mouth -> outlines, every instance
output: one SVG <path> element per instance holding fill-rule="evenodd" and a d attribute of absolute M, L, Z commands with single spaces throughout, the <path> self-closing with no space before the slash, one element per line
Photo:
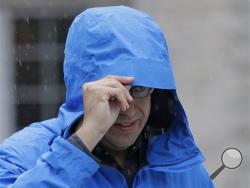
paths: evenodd
<path fill-rule="evenodd" d="M 131 133 L 134 129 L 136 127 L 137 123 L 138 120 L 135 120 L 135 121 L 127 123 L 115 123 L 113 126 L 118 130 L 123 133 L 127 133 L 125 134 Z"/>

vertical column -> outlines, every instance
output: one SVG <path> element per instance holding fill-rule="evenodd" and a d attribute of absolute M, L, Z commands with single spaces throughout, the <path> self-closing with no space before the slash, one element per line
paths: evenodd
<path fill-rule="evenodd" d="M 13 87 L 14 83 L 14 59 L 13 55 L 14 50 L 13 39 L 13 23 L 11 17 L 11 13 L 6 10 L 0 10 L 0 143 L 14 131 L 15 131 L 15 125 L 16 121 L 15 102 Z"/>

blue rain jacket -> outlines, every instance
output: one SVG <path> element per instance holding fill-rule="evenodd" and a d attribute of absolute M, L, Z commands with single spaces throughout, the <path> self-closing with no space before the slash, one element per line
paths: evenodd
<path fill-rule="evenodd" d="M 133 188 L 212 188 L 213 185 L 206 170 L 203 165 L 204 158 L 195 143 L 189 128 L 187 119 L 182 106 L 176 94 L 176 88 L 172 68 L 169 57 L 167 45 L 163 35 L 158 26 L 150 17 L 141 12 L 125 6 L 116 6 L 112 7 L 94 8 L 85 11 L 75 18 L 69 30 L 65 47 L 64 72 L 65 83 L 67 89 L 65 102 L 60 108 L 58 117 L 42 122 L 34 123 L 6 139 L 0 146 L 0 188 L 47 188 L 51 187 L 66 188 L 128 188 L 125 178 L 118 170 L 97 163 L 92 157 L 76 148 L 67 141 L 71 125 L 84 115 L 82 89 L 83 83 L 99 79 L 109 75 L 132 76 L 136 78 L 132 85 L 151 87 L 158 89 L 171 91 L 176 101 L 176 112 L 168 130 L 150 138 L 147 150 L 147 165 L 140 169 L 134 179 Z M 159 118 L 163 119 L 167 116 L 161 111 Z M 60 135 L 64 129 L 64 136 Z"/>

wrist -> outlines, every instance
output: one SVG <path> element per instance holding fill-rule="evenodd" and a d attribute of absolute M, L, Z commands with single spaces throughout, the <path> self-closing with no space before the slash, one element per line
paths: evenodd
<path fill-rule="evenodd" d="M 81 126 L 76 132 L 77 135 L 80 139 L 85 145 L 90 152 L 92 152 L 92 151 L 102 138 L 105 135 L 101 133 L 100 133 L 92 128 L 94 127 L 89 124 L 87 126 L 86 124 L 82 124 Z"/>

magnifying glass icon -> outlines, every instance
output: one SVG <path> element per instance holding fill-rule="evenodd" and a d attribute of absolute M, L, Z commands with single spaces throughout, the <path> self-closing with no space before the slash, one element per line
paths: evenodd
<path fill-rule="evenodd" d="M 222 164 L 210 177 L 212 180 L 225 168 L 231 169 L 235 169 L 237 168 L 241 165 L 243 158 L 242 154 L 238 149 L 234 148 L 227 148 L 222 154 L 221 158 Z"/>

